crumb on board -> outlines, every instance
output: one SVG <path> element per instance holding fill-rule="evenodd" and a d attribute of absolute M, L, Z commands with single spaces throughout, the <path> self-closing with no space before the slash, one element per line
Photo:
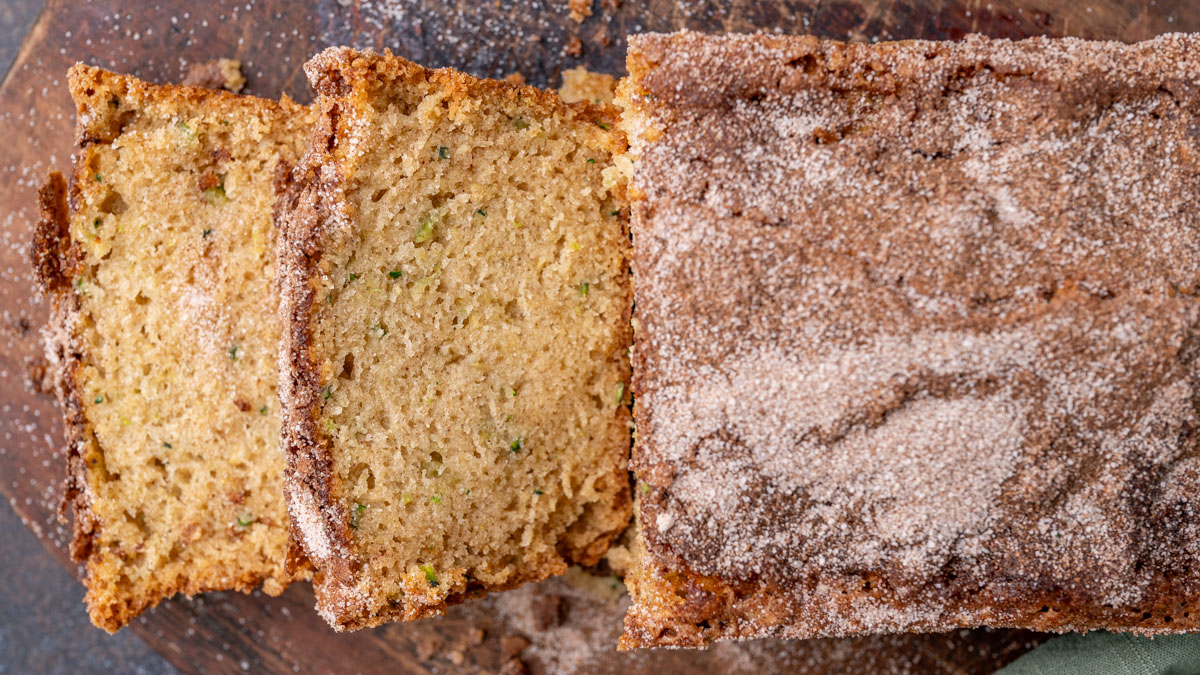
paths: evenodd
<path fill-rule="evenodd" d="M 616 78 L 608 74 L 592 72 L 581 66 L 575 68 L 564 70 L 562 74 L 562 84 L 557 92 L 568 103 L 579 101 L 589 101 L 595 103 L 612 103 L 616 84 Z"/>
<path fill-rule="evenodd" d="M 245 85 L 246 80 L 241 71 L 241 64 L 239 60 L 222 58 L 219 59 L 191 64 L 182 84 L 192 86 L 214 89 L 223 89 L 235 93 L 240 92 Z"/>
<path fill-rule="evenodd" d="M 582 56 L 583 50 L 583 44 L 578 36 L 571 36 L 564 45 L 563 52 L 566 56 L 578 57 Z"/>
<path fill-rule="evenodd" d="M 581 24 L 586 18 L 592 16 L 591 0 L 568 0 L 569 18 Z"/>

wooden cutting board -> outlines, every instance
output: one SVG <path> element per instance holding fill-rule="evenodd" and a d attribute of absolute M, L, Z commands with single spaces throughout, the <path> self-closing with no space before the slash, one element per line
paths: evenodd
<path fill-rule="evenodd" d="M 454 66 L 481 76 L 501 77 L 520 71 L 530 84 L 557 87 L 561 70 L 582 64 L 593 70 L 622 75 L 626 34 L 687 28 L 705 31 L 781 31 L 844 39 L 957 38 L 971 32 L 1011 38 L 1040 34 L 1137 41 L 1164 32 L 1198 30 L 1200 17 L 1184 0 L 1017 1 L 913 0 L 893 3 L 880 0 L 589 0 L 590 15 L 579 22 L 568 16 L 568 0 L 321 0 L 310 6 L 284 0 L 201 3 L 167 0 L 125 8 L 113 0 L 50 0 L 31 30 L 0 89 L 0 354 L 0 489 L 60 563 L 74 568 L 64 553 L 70 530 L 54 518 L 62 474 L 60 421 L 51 397 L 39 391 L 42 369 L 39 331 L 48 310 L 35 297 L 27 254 L 36 185 L 50 168 L 68 168 L 72 144 L 73 110 L 65 86 L 65 71 L 78 60 L 162 82 L 179 81 L 188 64 L 226 56 L 242 60 L 250 94 L 311 100 L 301 68 L 308 56 L 328 45 L 385 48 L 431 66 Z M 554 580 L 453 610 L 447 617 L 336 635 L 312 612 L 312 590 L 300 583 L 279 598 L 228 593 L 165 602 L 130 627 L 183 671 L 486 672 L 516 668 L 513 655 L 533 672 L 673 673 L 678 672 L 892 672 L 963 673 L 990 672 L 1042 639 L 1035 634 L 1006 631 L 961 631 L 944 635 L 725 644 L 709 650 L 619 654 L 613 651 L 623 606 L 614 581 L 604 580 L 600 592 L 586 589 L 588 578 L 576 574 L 570 581 Z"/>

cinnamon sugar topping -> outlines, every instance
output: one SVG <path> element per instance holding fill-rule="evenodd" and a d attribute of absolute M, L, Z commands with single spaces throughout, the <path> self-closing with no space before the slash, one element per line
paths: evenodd
<path fill-rule="evenodd" d="M 1200 120 L 1196 119 L 1200 37 L 1172 35 L 1136 45 L 1065 40 L 918 42 L 861 45 L 759 36 L 709 37 L 688 33 L 632 38 L 625 98 L 637 161 L 632 184 L 645 198 L 635 209 L 637 474 L 652 487 L 642 499 L 643 572 L 681 597 L 709 597 L 703 610 L 651 602 L 650 581 L 638 588 L 626 632 L 634 644 L 684 643 L 717 637 L 775 634 L 802 636 L 987 624 L 1055 629 L 1112 628 L 1149 632 L 1191 629 L 1200 571 L 1189 562 L 1200 549 L 1196 363 L 1200 273 Z"/>

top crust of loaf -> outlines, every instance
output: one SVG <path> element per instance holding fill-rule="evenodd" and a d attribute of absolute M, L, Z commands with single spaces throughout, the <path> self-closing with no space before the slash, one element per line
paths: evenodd
<path fill-rule="evenodd" d="M 127 589 L 112 580 L 97 580 L 96 566 L 100 564 L 96 544 L 104 524 L 93 509 L 95 497 L 89 485 L 89 468 L 103 463 L 104 451 L 85 415 L 87 406 L 79 389 L 79 370 L 86 359 L 77 331 L 81 324 L 79 297 L 71 283 L 83 269 L 87 253 L 70 237 L 71 217 L 98 182 L 87 166 L 94 150 L 118 139 L 127 121 L 140 114 L 169 116 L 197 110 L 241 121 L 250 117 L 269 119 L 295 118 L 289 124 L 301 130 L 309 110 L 288 100 L 276 102 L 198 88 L 148 84 L 138 79 L 79 64 L 69 71 L 69 87 L 77 105 L 77 162 L 70 182 L 53 172 L 39 192 L 41 218 L 35 228 L 31 256 L 39 286 L 51 301 L 51 315 L 43 336 L 65 422 L 67 473 L 62 508 L 74 513 L 74 534 L 70 551 L 75 560 L 88 563 L 88 604 L 92 623 L 113 633 L 145 609 L 179 592 L 190 595 L 211 590 L 250 590 L 266 581 L 265 590 L 275 595 L 294 578 L 305 578 L 311 573 L 300 564 L 295 574 L 286 573 L 281 562 L 275 575 L 245 570 L 230 575 L 229 570 L 198 566 L 181 579 L 172 579 L 137 590 Z"/>
<path fill-rule="evenodd" d="M 615 129 L 619 116 L 615 107 L 565 103 L 551 92 L 494 80 L 483 80 L 449 69 L 427 69 L 386 52 L 382 55 L 334 47 L 312 58 L 305 68 L 317 96 L 320 114 L 310 150 L 297 170 L 279 213 L 282 309 L 285 328 L 279 391 L 284 404 L 283 445 L 289 464 L 286 486 L 293 534 L 318 569 L 315 587 L 322 616 L 337 630 L 356 629 L 396 619 L 408 620 L 443 612 L 446 606 L 483 593 L 498 590 L 562 571 L 562 562 L 545 569 L 529 569 L 504 587 L 470 583 L 465 591 L 411 605 L 407 602 L 386 612 L 372 607 L 356 588 L 356 575 L 365 563 L 357 551 L 346 508 L 334 474 L 332 441 L 320 426 L 321 398 L 325 385 L 313 346 L 314 282 L 324 274 L 323 251 L 349 223 L 351 215 L 345 190 L 355 175 L 355 157 L 361 153 L 353 127 L 361 120 L 354 114 L 398 84 L 426 82 L 447 93 L 447 105 L 454 106 L 481 100 L 517 102 L 547 115 L 565 115 Z M 562 542 L 564 558 L 593 564 L 627 523 L 632 506 L 624 467 L 607 479 L 619 485 L 607 530 L 577 550 Z M 614 132 L 607 152 L 615 156 L 624 150 L 624 137 Z M 623 183 L 612 189 L 624 200 Z M 624 345 L 632 339 L 627 330 Z"/>
<path fill-rule="evenodd" d="M 1200 440 L 1197 435 L 1200 257 L 1198 36 L 1169 35 L 1134 45 L 1062 39 L 847 44 L 806 37 L 681 35 L 631 37 L 627 79 L 619 92 L 634 157 L 635 380 L 637 435 L 632 468 L 647 487 L 637 508 L 644 551 L 628 580 L 635 603 L 627 617 L 623 647 L 697 646 L 716 639 L 776 636 L 800 638 L 894 631 L 940 631 L 978 625 L 1057 631 L 1102 629 L 1168 634 L 1200 628 L 1200 510 Z"/>

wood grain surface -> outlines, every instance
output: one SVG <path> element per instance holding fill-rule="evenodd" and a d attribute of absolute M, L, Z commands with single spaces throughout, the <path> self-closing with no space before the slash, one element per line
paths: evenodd
<path fill-rule="evenodd" d="M 955 39 L 973 31 L 1004 38 L 1043 34 L 1133 41 L 1165 32 L 1198 30 L 1200 17 L 1185 0 L 1133 0 L 1029 2 L 830 0 L 592 0 L 591 15 L 579 23 L 568 15 L 567 0 L 319 1 L 311 5 L 283 0 L 204 3 L 50 0 L 31 30 L 0 89 L 0 423 L 0 489 L 57 560 L 77 573 L 64 554 L 70 529 L 54 518 L 62 477 L 60 421 L 52 400 L 40 387 L 43 371 L 39 330 L 47 310 L 36 298 L 26 257 L 36 185 L 50 168 L 67 168 L 72 146 L 73 111 L 64 83 L 69 65 L 81 60 L 160 82 L 180 80 L 188 64 L 220 57 L 241 58 L 251 94 L 311 99 L 300 67 L 308 56 L 328 45 L 385 48 L 431 66 L 454 66 L 485 77 L 521 72 L 531 84 L 557 86 L 561 70 L 578 65 L 622 75 L 626 34 L 687 28 L 706 31 L 776 31 L 855 40 L 915 38 Z M 968 631 L 929 636 L 890 636 L 845 640 L 724 644 L 702 652 L 613 653 L 623 601 L 586 591 L 575 581 L 554 580 L 456 609 L 445 617 L 337 636 L 312 612 L 313 598 L 307 585 L 296 585 L 279 598 L 228 593 L 165 602 L 129 628 L 186 672 L 488 672 L 493 671 L 650 673 L 697 672 L 859 672 L 986 673 L 1030 648 L 1040 637 L 1029 633 Z"/>

